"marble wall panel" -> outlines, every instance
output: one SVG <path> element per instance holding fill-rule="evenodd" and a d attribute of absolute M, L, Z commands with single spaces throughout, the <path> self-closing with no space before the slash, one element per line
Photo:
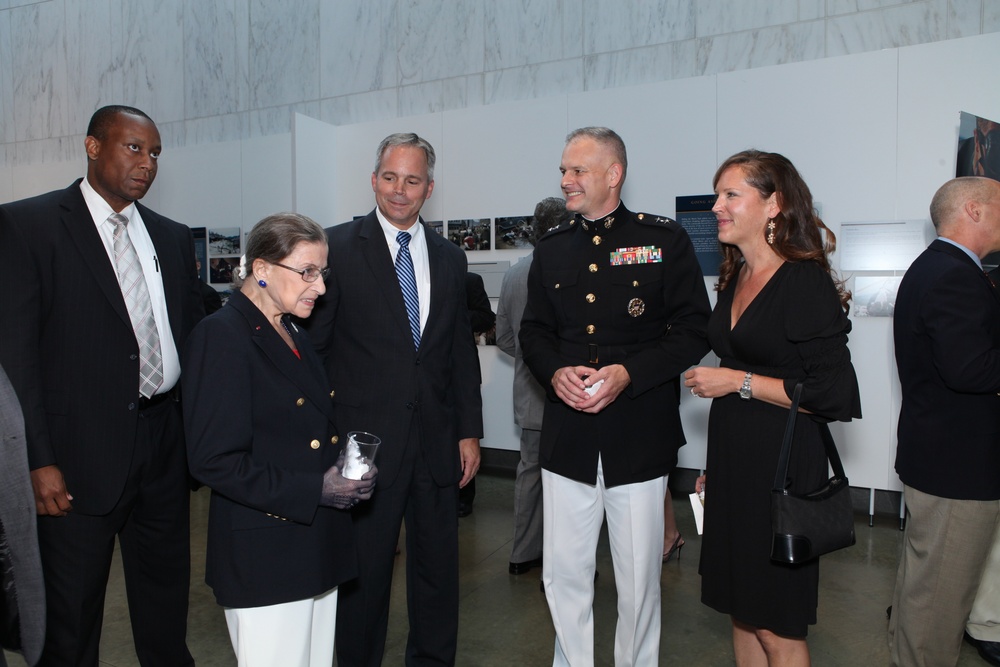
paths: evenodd
<path fill-rule="evenodd" d="M 246 7 L 246 0 L 224 0 L 216 2 L 205 2 L 201 0 L 186 0 L 183 5 L 184 27 L 184 46 L 183 55 L 185 118 L 197 118 L 237 112 L 245 108 L 247 100 L 240 94 L 248 89 L 245 78 L 248 67 L 248 52 L 245 47 L 248 42 L 249 25 L 238 16 L 236 5 Z"/>
<path fill-rule="evenodd" d="M 484 74 L 476 74 L 468 76 L 451 78 L 443 81 L 442 98 L 443 109 L 448 110 L 480 106 L 484 104 Z"/>
<path fill-rule="evenodd" d="M 562 0 L 563 30 L 563 59 L 583 56 L 584 51 L 584 25 L 590 20 L 584 14 L 584 0 Z"/>
<path fill-rule="evenodd" d="M 264 137 L 276 134 L 286 134 L 291 132 L 292 107 L 288 104 L 283 106 L 273 107 L 246 112 L 245 119 L 244 136 L 248 138 Z M 321 107 L 321 103 L 316 104 Z"/>
<path fill-rule="evenodd" d="M 486 73 L 484 77 L 484 99 L 486 104 L 493 104 L 498 102 L 537 98 L 583 91 L 583 59 L 569 60 L 522 67 Z"/>
<path fill-rule="evenodd" d="M 320 120 L 336 125 L 354 124 L 363 122 L 386 120 L 397 116 L 398 102 L 398 88 L 391 88 L 384 90 L 336 97 L 322 100 Z"/>
<path fill-rule="evenodd" d="M 437 80 L 428 82 L 399 87 L 398 112 L 401 117 L 437 112 L 443 110 L 443 80 Z"/>
<path fill-rule="evenodd" d="M 397 12 L 398 56 L 397 85 L 406 85 L 484 71 L 484 48 L 483 3 L 455 3 L 448 0 L 399 0 Z"/>
<path fill-rule="evenodd" d="M 682 76 L 698 76 L 820 58 L 824 55 L 824 21 L 812 21 L 724 35 L 694 41 L 675 50 L 675 72 Z"/>
<path fill-rule="evenodd" d="M 948 0 L 929 0 L 925 2 L 915 2 L 908 5 L 885 9 L 882 14 L 887 42 L 882 48 L 908 46 L 942 40 L 946 34 Z"/>
<path fill-rule="evenodd" d="M 84 132 L 90 117 L 96 109 L 106 105 L 122 103 L 123 83 L 120 61 L 121 53 L 120 44 L 109 38 L 112 33 L 112 0 L 65 0 L 65 13 L 68 29 L 65 36 L 68 76 L 67 113 L 68 131 L 73 132 Z"/>
<path fill-rule="evenodd" d="M 799 20 L 809 20 L 826 17 L 826 0 L 799 0 Z"/>
<path fill-rule="evenodd" d="M 983 14 L 982 29 L 983 33 L 994 32 L 1000 31 L 1000 0 L 983 0 Z"/>
<path fill-rule="evenodd" d="M 250 108 L 261 108 L 320 98 L 319 71 L 319 0 L 296 0 L 293 12 L 286 3 L 275 0 L 250 0 L 249 74 Z"/>
<path fill-rule="evenodd" d="M 395 86 L 398 80 L 397 67 L 397 54 L 398 34 L 396 19 L 395 0 L 376 2 L 369 0 L 320 0 L 320 82 L 321 96 L 325 98 L 354 93 L 371 91 Z"/>
<path fill-rule="evenodd" d="M 10 34 L 17 41 L 12 46 L 11 63 L 13 94 L 13 116 L 15 120 L 15 137 L 17 141 L 36 140 L 64 135 L 70 131 L 67 119 L 67 68 L 65 12 L 62 1 L 13 8 L 9 10 Z"/>
<path fill-rule="evenodd" d="M 583 9 L 586 19 L 584 39 L 584 54 L 593 54 L 688 39 L 695 37 L 695 17 L 693 0 L 650 0 L 646 2 L 607 2 L 603 0 L 585 0 Z"/>
<path fill-rule="evenodd" d="M 946 21 L 946 38 L 950 39 L 971 36 L 981 34 L 982 30 L 982 14 L 983 4 L 982 0 L 949 0 Z"/>
<path fill-rule="evenodd" d="M 0 63 L 8 63 L 8 66 L 0 66 L 0 145 L 15 141 L 15 126 L 13 82 L 12 51 L 12 42 L 10 28 L 10 11 L 0 11 Z"/>
<path fill-rule="evenodd" d="M 735 3 L 728 0 L 701 0 L 695 3 L 695 15 L 696 33 L 698 37 L 730 33 L 746 30 L 792 23 L 799 19 L 799 0 L 775 0 L 765 3 Z"/>
<path fill-rule="evenodd" d="M 561 11 L 561 0 L 494 0 L 484 4 L 484 25 L 485 67 L 487 71 L 564 59 L 563 38 L 563 15 Z"/>
<path fill-rule="evenodd" d="M 13 165 L 19 167 L 35 164 L 50 164 L 76 160 L 80 166 L 80 177 L 86 170 L 86 161 L 84 143 L 84 131 L 78 134 L 44 139 L 21 141 L 13 144 L 14 152 Z"/>
<path fill-rule="evenodd" d="M 234 112 L 230 113 L 189 119 L 185 121 L 185 145 L 189 146 L 210 143 L 239 140 L 245 136 L 246 113 Z"/>
<path fill-rule="evenodd" d="M 827 20 L 825 24 L 825 32 L 826 56 L 830 57 L 877 50 L 882 49 L 886 41 L 885 27 L 880 15 L 876 13 L 866 13 L 841 16 Z"/>
<path fill-rule="evenodd" d="M 584 61 L 584 90 L 590 91 L 657 81 L 673 78 L 673 47 L 668 44 L 659 45 L 623 51 L 585 56 Z"/>
<path fill-rule="evenodd" d="M 164 122 L 184 119 L 184 34 L 183 7 L 178 3 L 153 0 L 112 0 L 112 14 L 119 12 L 121 17 L 120 32 L 111 36 L 122 45 L 123 96 L 122 103 L 138 107 L 158 121 Z"/>

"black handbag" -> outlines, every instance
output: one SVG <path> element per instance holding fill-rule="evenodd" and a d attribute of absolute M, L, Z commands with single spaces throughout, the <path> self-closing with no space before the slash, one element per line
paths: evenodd
<path fill-rule="evenodd" d="M 771 517 L 773 537 L 770 558 L 774 561 L 792 564 L 803 563 L 824 554 L 855 544 L 854 520 L 848 482 L 835 444 L 827 424 L 819 425 L 827 456 L 834 474 L 821 488 L 805 494 L 795 494 L 788 490 L 787 473 L 795 424 L 802 388 L 799 382 L 794 391 L 771 495 Z"/>

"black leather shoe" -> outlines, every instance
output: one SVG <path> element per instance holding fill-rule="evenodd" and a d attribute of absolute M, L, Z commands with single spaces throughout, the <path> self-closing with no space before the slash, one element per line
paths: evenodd
<path fill-rule="evenodd" d="M 522 562 L 509 562 L 509 574 L 514 575 L 520 575 L 526 573 L 536 567 L 540 567 L 542 564 L 542 557 Z"/>
<path fill-rule="evenodd" d="M 468 502 L 460 501 L 458 505 L 458 509 L 457 514 L 460 518 L 469 516 L 473 511 L 473 502 Z"/>
<path fill-rule="evenodd" d="M 966 642 L 976 647 L 979 654 L 983 660 L 992 665 L 1000 666 L 1000 642 L 995 642 L 979 640 L 974 638 L 966 632 L 964 638 Z"/>

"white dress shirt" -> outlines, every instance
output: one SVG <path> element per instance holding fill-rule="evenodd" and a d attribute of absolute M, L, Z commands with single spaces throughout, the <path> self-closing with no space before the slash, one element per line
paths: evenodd
<path fill-rule="evenodd" d="M 128 218 L 127 232 L 138 256 L 144 274 L 159 338 L 164 379 L 156 394 L 162 394 L 172 389 L 179 379 L 180 373 L 179 355 L 172 334 L 168 316 L 163 284 L 155 249 L 135 204 L 131 203 L 119 213 Z M 114 224 L 107 220 L 114 211 L 84 177 L 80 188 L 116 275 L 117 271 L 114 256 Z"/>

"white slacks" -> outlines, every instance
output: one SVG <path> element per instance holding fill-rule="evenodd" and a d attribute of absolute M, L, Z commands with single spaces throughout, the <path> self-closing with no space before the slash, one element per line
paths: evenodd
<path fill-rule="evenodd" d="M 597 542 L 605 514 L 607 519 L 618 599 L 615 651 L 615 667 L 644 667 L 658 664 L 661 615 L 660 600 L 663 530 L 663 499 L 667 486 L 667 476 L 645 482 L 606 488 L 599 459 L 596 485 L 580 483 L 547 471 L 542 470 L 544 527 L 542 580 L 556 633 L 553 667 L 592 667 L 594 660 L 593 600 Z"/>
<path fill-rule="evenodd" d="M 333 663 L 338 587 L 313 598 L 269 606 L 249 608 L 225 608 L 225 615 L 233 647 L 240 667 L 271 667 L 275 665 L 286 667 L 329 667 Z"/>

